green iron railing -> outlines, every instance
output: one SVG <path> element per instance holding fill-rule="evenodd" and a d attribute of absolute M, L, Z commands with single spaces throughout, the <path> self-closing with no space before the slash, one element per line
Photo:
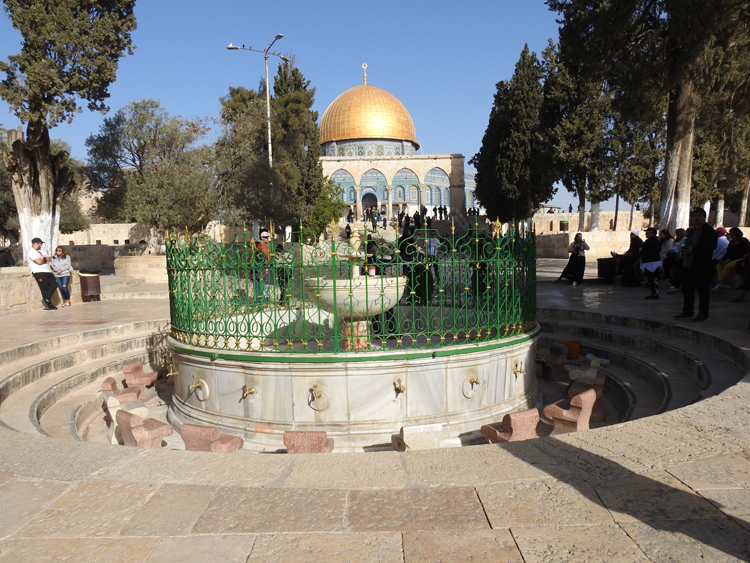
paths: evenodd
<path fill-rule="evenodd" d="M 531 331 L 536 327 L 535 236 L 531 232 L 521 235 L 512 228 L 503 236 L 497 224 L 493 235 L 475 226 L 462 236 L 451 234 L 443 237 L 436 230 L 420 229 L 393 242 L 366 239 L 309 245 L 303 243 L 265 244 L 254 240 L 247 232 L 230 242 L 218 242 L 201 235 L 191 238 L 173 234 L 166 239 L 169 282 L 172 337 L 181 342 L 208 349 L 260 353 L 324 353 L 411 350 L 488 342 Z M 296 233 L 297 240 L 311 240 L 309 233 Z"/>

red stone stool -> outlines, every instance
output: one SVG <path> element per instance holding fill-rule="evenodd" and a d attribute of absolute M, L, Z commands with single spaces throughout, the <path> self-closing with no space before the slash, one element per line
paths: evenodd
<path fill-rule="evenodd" d="M 242 438 L 237 436 L 221 434 L 216 428 L 190 424 L 183 424 L 180 433 L 182 438 L 185 443 L 186 450 L 191 451 L 203 451 L 219 453 L 228 453 L 242 448 L 244 442 Z"/>
<path fill-rule="evenodd" d="M 528 410 L 506 414 L 502 420 L 502 430 L 498 430 L 492 425 L 485 425 L 481 427 L 482 435 L 492 443 L 520 441 L 537 438 L 536 430 L 539 419 L 539 411 L 535 408 Z"/>
<path fill-rule="evenodd" d="M 567 400 L 563 399 L 545 407 L 543 412 L 546 417 L 552 419 L 555 426 L 552 434 L 566 433 L 585 430 L 589 430 L 589 423 L 596 397 L 596 393 L 593 389 L 589 389 Z"/>

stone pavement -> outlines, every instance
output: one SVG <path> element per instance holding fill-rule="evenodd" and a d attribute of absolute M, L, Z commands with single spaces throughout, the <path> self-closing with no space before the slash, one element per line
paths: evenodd
<path fill-rule="evenodd" d="M 450 561 L 575 562 L 750 561 L 750 381 L 747 377 L 717 396 L 660 415 L 586 432 L 519 443 L 424 451 L 304 455 L 232 453 L 224 455 L 163 449 L 151 451 L 47 438 L 0 429 L 0 561 L 141 562 L 339 561 L 384 562 Z M 38 311 L 1 318 L 0 354 L 58 335 L 167 317 L 166 301 L 134 297 L 127 300 L 106 300 L 52 312 Z M 671 316 L 680 311 L 680 295 L 664 296 L 659 302 L 643 301 L 646 291 L 589 283 L 579 287 L 550 283 L 564 267 L 565 260 L 539 260 L 539 306 L 676 323 Z M 713 297 L 709 323 L 684 323 L 691 328 L 721 337 L 748 352 L 748 304 L 729 304 L 727 292 Z"/>

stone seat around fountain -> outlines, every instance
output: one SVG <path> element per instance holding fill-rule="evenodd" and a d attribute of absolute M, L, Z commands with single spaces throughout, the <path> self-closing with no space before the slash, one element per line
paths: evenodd
<path fill-rule="evenodd" d="M 539 414 L 538 409 L 535 408 L 507 414 L 503 417 L 500 430 L 493 425 L 485 425 L 481 427 L 481 434 L 492 443 L 512 442 L 533 439 L 537 437 L 537 427 L 539 420 Z"/>
<path fill-rule="evenodd" d="M 545 416 L 554 422 L 554 429 L 551 435 L 587 430 L 589 430 L 589 425 L 590 419 L 596 399 L 596 393 L 593 389 L 589 389 L 567 400 L 563 399 L 545 407 L 543 412 Z"/>
<path fill-rule="evenodd" d="M 125 446 L 137 447 L 143 449 L 157 449 L 161 448 L 162 439 L 172 434 L 173 430 L 172 426 L 152 418 L 148 418 L 144 420 L 137 416 L 123 410 L 119 410 L 116 415 L 116 419 Z"/>
<path fill-rule="evenodd" d="M 241 449 L 244 442 L 242 438 L 237 436 L 222 434 L 216 428 L 185 423 L 180 430 L 180 434 L 185 444 L 185 449 L 189 451 L 201 451 L 219 453 L 228 453 Z"/>

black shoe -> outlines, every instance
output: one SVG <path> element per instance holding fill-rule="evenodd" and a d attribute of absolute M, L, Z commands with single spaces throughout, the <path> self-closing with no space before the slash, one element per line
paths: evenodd
<path fill-rule="evenodd" d="M 690 313 L 682 312 L 679 314 L 674 316 L 675 319 L 681 319 L 692 318 L 694 314 Z"/>
<path fill-rule="evenodd" d="M 46 302 L 47 308 L 49 310 L 57 310 L 57 307 L 50 302 Z"/>
<path fill-rule="evenodd" d="M 708 316 L 707 315 L 699 314 L 692 319 L 693 322 L 702 322 L 708 320 Z"/>
<path fill-rule="evenodd" d="M 42 303 L 44 310 L 51 310 L 51 303 L 43 299 L 42 302 Z"/>
<path fill-rule="evenodd" d="M 650 295 L 645 297 L 646 300 L 656 300 L 660 299 L 660 296 L 658 295 Z"/>

